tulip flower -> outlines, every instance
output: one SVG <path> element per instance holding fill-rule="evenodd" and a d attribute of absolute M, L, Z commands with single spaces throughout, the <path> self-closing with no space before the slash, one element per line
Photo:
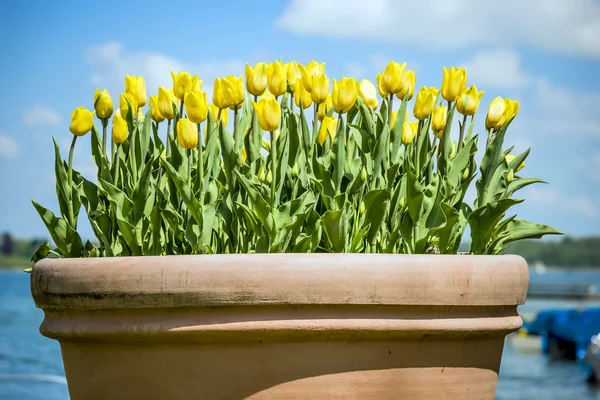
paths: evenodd
<path fill-rule="evenodd" d="M 325 102 L 329 94 L 330 88 L 330 84 L 329 80 L 324 73 L 313 77 L 312 79 L 312 83 L 311 98 L 314 103 L 320 104 Z"/>
<path fill-rule="evenodd" d="M 412 99 L 416 83 L 416 76 L 413 70 L 409 70 L 404 73 L 403 85 L 402 90 L 395 95 L 402 101 L 406 96 L 408 101 Z"/>
<path fill-rule="evenodd" d="M 267 81 L 269 90 L 275 97 L 283 95 L 287 89 L 287 81 L 286 76 L 284 72 L 282 63 L 279 61 L 275 61 L 269 65 L 268 70 L 268 77 Z"/>
<path fill-rule="evenodd" d="M 444 99 L 450 102 L 456 101 L 463 91 L 464 91 L 466 83 L 466 70 L 463 68 L 459 68 L 457 69 L 451 66 L 449 71 L 445 66 L 443 69 L 443 79 L 441 91 Z"/>
<path fill-rule="evenodd" d="M 301 107 L 303 109 L 307 109 L 312 103 L 311 93 L 307 91 L 304 87 L 302 80 L 298 79 L 294 86 L 294 100 L 297 107 Z M 319 109 L 321 106 L 319 104 Z"/>
<path fill-rule="evenodd" d="M 143 107 L 146 103 L 147 98 L 145 80 L 143 76 L 138 77 L 132 76 L 126 76 L 125 81 L 125 92 L 133 93 L 136 99 L 136 103 L 138 107 Z"/>
<path fill-rule="evenodd" d="M 383 91 L 390 94 L 396 94 L 403 90 L 404 84 L 404 77 L 405 73 L 406 63 L 402 64 L 397 63 L 393 61 L 390 61 L 381 76 L 380 81 L 381 86 Z"/>
<path fill-rule="evenodd" d="M 163 87 L 159 87 L 158 100 L 158 108 L 161 114 L 165 119 L 170 120 L 174 119 L 174 108 L 173 110 L 174 102 L 174 97 L 173 93 L 169 90 Z"/>
<path fill-rule="evenodd" d="M 197 124 L 201 123 L 206 120 L 208 113 L 208 104 L 206 96 L 206 92 L 190 92 L 186 94 L 184 101 L 187 117 L 191 121 Z"/>
<path fill-rule="evenodd" d="M 349 78 L 344 77 L 340 81 L 334 80 L 332 96 L 332 100 L 335 111 L 341 114 L 350 110 L 355 104 L 358 94 L 357 84 L 354 78 Z"/>
<path fill-rule="evenodd" d="M 332 99 L 331 94 L 329 94 L 325 102 L 318 105 L 318 114 L 317 116 L 319 121 L 322 121 L 328 112 L 333 106 L 333 102 Z"/>
<path fill-rule="evenodd" d="M 267 74 L 268 66 L 262 62 L 258 62 L 253 69 L 248 63 L 245 68 L 246 86 L 247 92 L 255 96 L 259 96 L 263 94 L 267 86 Z"/>
<path fill-rule="evenodd" d="M 508 165 L 517 157 L 511 154 L 509 154 L 505 156 L 506 161 Z M 515 173 L 520 171 L 521 170 L 526 166 L 525 162 L 523 162 L 517 167 L 516 171 L 514 171 Z"/>
<path fill-rule="evenodd" d="M 433 110 L 438 93 L 438 89 L 431 87 L 432 88 L 422 87 L 419 92 L 418 92 L 413 111 L 414 116 L 419 120 L 423 120 L 427 119 Z"/>
<path fill-rule="evenodd" d="M 175 97 L 181 100 L 184 100 L 186 94 L 193 90 L 201 90 L 202 85 L 202 81 L 198 81 L 198 75 L 194 75 L 193 78 L 190 73 L 181 71 L 177 74 L 170 70 L 173 81 L 173 90 Z"/>
<path fill-rule="evenodd" d="M 158 96 L 150 96 L 150 105 L 152 112 L 152 119 L 157 123 L 158 123 L 162 122 L 165 118 L 162 114 L 160 110 L 159 104 L 159 100 Z"/>
<path fill-rule="evenodd" d="M 127 92 L 120 95 L 120 111 L 122 115 L 125 119 L 130 112 L 134 119 L 137 115 L 137 108 L 138 110 L 137 100 L 134 94 L 130 92 Z"/>
<path fill-rule="evenodd" d="M 496 131 L 500 129 L 504 124 L 506 120 L 506 115 L 505 111 L 506 109 L 506 105 L 505 100 L 501 97 L 497 97 L 493 99 L 488 108 L 488 112 L 486 118 L 486 126 L 487 130 L 492 129 Z"/>
<path fill-rule="evenodd" d="M 381 82 L 381 74 L 377 74 L 376 77 L 377 85 L 377 89 L 379 94 L 382 98 L 386 98 L 389 94 L 383 88 Z"/>
<path fill-rule="evenodd" d="M 229 76 L 222 79 L 223 91 L 224 96 L 227 103 L 232 110 L 240 109 L 244 101 L 244 96 L 245 96 L 243 83 L 241 75 L 239 78 L 233 76 Z"/>
<path fill-rule="evenodd" d="M 220 109 L 215 105 L 214 104 L 210 106 L 210 111 L 215 122 L 221 121 L 225 127 L 228 123 L 228 114 L 226 110 L 222 111 L 220 117 L 219 116 L 218 118 Z"/>
<path fill-rule="evenodd" d="M 476 86 L 472 85 L 471 87 L 464 90 L 459 97 L 457 101 L 456 106 L 457 111 L 466 116 L 469 115 L 474 115 L 477 111 L 482 97 L 485 91 L 478 91 Z"/>
<path fill-rule="evenodd" d="M 269 98 L 262 98 L 257 102 L 253 102 L 257 115 L 260 126 L 266 131 L 272 132 L 276 130 L 279 126 L 281 117 L 281 109 L 279 104 L 276 99 L 267 97 Z"/>
<path fill-rule="evenodd" d="M 69 128 L 72 134 L 76 136 L 83 136 L 91 130 L 93 126 L 93 113 L 87 109 L 81 106 L 75 109 L 72 114 Z"/>
<path fill-rule="evenodd" d="M 302 75 L 300 71 L 299 67 L 296 61 L 291 62 L 284 65 L 284 72 L 286 76 L 289 87 L 294 89 L 297 81 L 302 79 Z"/>
<path fill-rule="evenodd" d="M 214 105 L 221 109 L 225 109 L 229 107 L 229 104 L 226 98 L 225 93 L 225 86 L 224 82 L 225 78 L 221 79 L 222 78 L 216 78 L 214 84 L 213 92 L 212 101 Z"/>
<path fill-rule="evenodd" d="M 416 135 L 417 134 L 413 124 L 409 122 L 405 121 L 402 126 L 401 141 L 404 146 L 408 146 L 412 141 Z"/>
<path fill-rule="evenodd" d="M 304 84 L 307 91 L 312 92 L 312 86 L 313 78 L 319 75 L 324 74 L 325 63 L 318 64 L 315 60 L 305 66 L 301 65 L 298 66 L 300 70 Z"/>
<path fill-rule="evenodd" d="M 331 137 L 331 141 L 335 140 L 338 119 L 334 117 L 329 117 L 325 116 L 321 124 L 320 129 L 318 135 L 318 141 L 321 146 L 323 146 L 327 138 L 327 133 Z"/>
<path fill-rule="evenodd" d="M 183 148 L 188 149 L 192 149 L 196 147 L 198 143 L 198 130 L 197 125 L 187 118 L 183 118 L 178 120 L 177 125 L 177 139 L 179 143 Z"/>
<path fill-rule="evenodd" d="M 378 106 L 377 94 L 377 90 L 372 82 L 364 78 L 358 85 L 358 94 L 363 100 L 366 106 L 374 110 L 376 110 Z"/>
<path fill-rule="evenodd" d="M 101 91 L 97 89 L 94 96 L 94 106 L 97 117 L 101 119 L 106 119 L 110 118 L 113 113 L 113 102 L 109 92 L 105 89 Z"/>
<path fill-rule="evenodd" d="M 517 101 L 506 98 L 504 99 L 505 103 L 505 122 L 509 121 L 517 115 L 519 110 L 519 104 Z"/>
<path fill-rule="evenodd" d="M 441 137 L 441 135 L 444 131 L 447 119 L 447 110 L 448 112 L 447 106 L 437 106 L 433 112 L 432 117 L 432 127 L 433 131 L 438 133 L 438 137 Z"/>
<path fill-rule="evenodd" d="M 121 115 L 118 109 L 114 114 L 113 118 L 112 135 L 113 142 L 117 144 L 123 144 L 127 138 L 129 133 L 128 128 L 127 122 Z"/>

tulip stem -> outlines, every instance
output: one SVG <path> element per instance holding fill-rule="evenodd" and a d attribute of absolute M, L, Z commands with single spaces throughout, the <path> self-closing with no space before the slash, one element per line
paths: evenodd
<path fill-rule="evenodd" d="M 276 160 L 276 141 L 274 131 L 270 131 L 270 139 L 271 143 L 270 145 L 271 167 L 272 178 L 271 185 L 271 201 L 272 211 L 276 206 L 276 164 L 275 166 Z"/>
<path fill-rule="evenodd" d="M 68 216 L 69 220 L 68 221 L 72 228 L 75 229 L 74 212 L 73 208 L 72 195 L 73 188 L 72 171 L 72 166 L 74 150 L 77 138 L 77 136 L 73 134 L 73 139 L 70 147 L 68 165 L 68 179 L 70 190 L 70 194 L 71 198 L 68 199 L 69 203 L 68 211 L 69 215 Z"/>
<path fill-rule="evenodd" d="M 199 191 L 202 192 L 203 180 L 204 171 L 203 170 L 203 147 L 201 137 L 201 123 L 199 123 L 198 126 L 198 154 L 197 171 L 198 177 Z"/>
<path fill-rule="evenodd" d="M 187 179 L 188 185 L 192 186 L 191 185 L 191 178 L 192 160 L 193 156 L 192 149 L 189 149 L 187 154 L 188 162 Z"/>
<path fill-rule="evenodd" d="M 293 114 L 294 97 L 294 93 L 293 90 L 290 94 L 290 109 Z"/>
<path fill-rule="evenodd" d="M 107 133 L 108 119 L 106 118 L 102 118 L 101 120 L 103 128 L 102 145 L 102 152 L 105 156 L 106 155 L 106 151 Z"/>
<path fill-rule="evenodd" d="M 180 119 L 184 118 L 183 115 L 184 106 L 184 102 L 182 99 L 180 105 L 179 117 Z"/>
<path fill-rule="evenodd" d="M 234 121 L 233 122 L 233 134 L 235 146 L 235 151 L 240 151 L 242 142 L 242 139 L 238 137 L 238 111 L 237 107 L 234 107 L 233 112 Z"/>
<path fill-rule="evenodd" d="M 119 174 L 120 164 L 120 145 L 116 143 L 116 159 L 115 164 L 114 175 L 113 179 L 114 181 L 114 186 L 118 187 L 118 181 L 120 173 Z"/>
<path fill-rule="evenodd" d="M 488 133 L 486 144 L 486 151 L 489 146 L 491 141 L 492 136 L 494 132 L 493 128 L 491 128 Z"/>
<path fill-rule="evenodd" d="M 415 162 L 416 170 L 416 175 L 418 179 L 420 176 L 421 171 L 420 162 L 420 153 L 418 145 L 419 140 L 418 138 L 421 133 L 422 127 L 423 129 L 424 121 L 419 119 L 417 131 L 412 141 L 415 147 L 415 156 L 416 164 Z"/>
<path fill-rule="evenodd" d="M 464 132 L 467 119 L 467 115 L 465 115 L 464 114 L 463 119 L 460 129 L 459 140 L 457 148 L 457 153 L 459 152 L 462 147 L 464 136 Z"/>
<path fill-rule="evenodd" d="M 388 98 L 388 103 L 387 114 L 388 127 L 389 125 L 391 129 L 392 114 L 393 96 L 393 94 L 390 94 Z"/>
<path fill-rule="evenodd" d="M 170 119 L 168 120 L 167 129 L 167 138 L 166 149 L 167 157 L 170 156 L 170 150 L 171 152 L 170 145 L 171 139 L 170 135 L 172 120 Z"/>
<path fill-rule="evenodd" d="M 313 144 L 311 148 L 311 153 L 313 148 L 316 146 L 318 134 L 318 104 L 314 102 L 313 107 L 314 110 L 313 115 L 313 130 L 312 132 L 313 136 L 312 140 Z"/>

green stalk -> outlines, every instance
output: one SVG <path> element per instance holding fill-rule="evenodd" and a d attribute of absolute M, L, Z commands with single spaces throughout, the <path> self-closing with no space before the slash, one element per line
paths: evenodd
<path fill-rule="evenodd" d="M 293 114 L 294 98 L 294 93 L 295 92 L 291 91 L 290 96 L 290 109 Z"/>
<path fill-rule="evenodd" d="M 464 135 L 464 132 L 467 119 L 467 115 L 464 115 L 463 118 L 462 124 L 460 129 L 459 140 L 457 148 L 457 153 L 459 152 L 462 147 Z"/>
<path fill-rule="evenodd" d="M 312 140 L 312 144 L 311 151 L 312 153 L 312 149 L 316 146 L 318 134 L 318 104 L 314 103 L 313 104 L 313 110 L 314 108 L 313 117 L 313 127 L 312 136 L 313 134 Z"/>
<path fill-rule="evenodd" d="M 170 119 L 168 120 L 167 131 L 167 140 L 166 153 L 167 157 L 169 157 L 171 152 L 170 145 L 171 139 L 170 135 L 171 131 L 172 120 Z"/>
<path fill-rule="evenodd" d="M 388 98 L 388 106 L 387 113 L 388 113 L 387 117 L 388 125 L 390 128 L 391 129 L 392 112 L 393 98 L 393 94 L 390 94 Z"/>
<path fill-rule="evenodd" d="M 187 179 L 188 185 L 191 185 L 191 178 L 192 160 L 193 156 L 192 151 L 194 150 L 190 149 L 189 148 L 187 155 L 188 160 L 188 164 Z"/>
<path fill-rule="evenodd" d="M 113 180 L 114 180 L 114 184 L 117 188 L 118 187 L 118 183 L 120 164 L 120 154 L 119 154 L 121 146 L 118 143 L 116 146 L 116 162 L 115 166 Z"/>
<path fill-rule="evenodd" d="M 204 171 L 203 170 L 203 145 L 201 135 L 201 123 L 199 123 L 198 126 L 198 160 L 197 165 L 198 183 L 198 187 L 201 193 L 202 190 L 203 180 Z"/>
<path fill-rule="evenodd" d="M 233 120 L 234 125 L 233 130 L 233 134 L 236 153 L 241 147 L 240 142 L 241 142 L 240 138 L 238 136 L 238 111 L 237 107 L 234 107 L 233 112 L 234 122 Z"/>
<path fill-rule="evenodd" d="M 275 166 L 276 160 L 276 141 L 274 131 L 270 131 L 270 139 L 271 143 L 270 147 L 271 165 L 272 180 L 271 185 L 271 206 L 273 210 L 276 206 L 276 164 Z"/>
<path fill-rule="evenodd" d="M 72 197 L 73 188 L 72 173 L 72 166 L 75 144 L 76 144 L 77 136 L 73 134 L 73 139 L 70 147 L 68 165 L 68 179 L 70 190 L 70 196 Z M 68 221 L 72 228 L 75 228 L 74 213 L 72 199 L 69 199 L 68 216 L 69 220 Z"/>
<path fill-rule="evenodd" d="M 183 116 L 184 102 L 185 101 L 181 100 L 179 113 L 179 117 L 180 119 L 184 118 Z"/>
<path fill-rule="evenodd" d="M 106 154 L 106 150 L 107 144 L 106 146 L 107 138 L 107 133 L 108 119 L 106 118 L 102 118 L 101 120 L 103 128 L 102 145 L 102 151 L 105 156 Z"/>
<path fill-rule="evenodd" d="M 412 142 L 413 145 L 415 149 L 415 161 L 417 179 L 418 177 L 419 179 L 421 170 L 420 165 L 420 152 L 418 146 L 419 136 L 421 133 L 422 127 L 423 129 L 424 122 L 423 120 L 419 120 L 417 133 L 415 137 Z"/>

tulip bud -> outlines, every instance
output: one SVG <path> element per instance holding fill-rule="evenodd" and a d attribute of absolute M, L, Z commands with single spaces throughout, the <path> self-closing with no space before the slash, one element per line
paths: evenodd
<path fill-rule="evenodd" d="M 112 134 L 112 138 L 115 143 L 120 144 L 124 143 L 128 136 L 129 131 L 128 130 L 128 126 L 126 121 L 121 115 L 118 109 L 114 114 L 113 119 Z"/>
<path fill-rule="evenodd" d="M 336 135 L 337 123 L 338 122 L 337 118 L 325 116 L 321 124 L 317 139 L 320 145 L 323 146 L 327 138 L 327 133 L 331 137 L 331 141 L 335 140 Z"/>
<path fill-rule="evenodd" d="M 363 166 L 360 173 L 360 178 L 362 182 L 365 182 L 367 178 L 367 172 L 365 168 Z"/>
<path fill-rule="evenodd" d="M 330 84 L 329 80 L 324 73 L 313 77 L 312 79 L 312 83 L 311 98 L 313 102 L 317 104 L 321 104 L 325 102 L 329 94 L 330 88 Z"/>
<path fill-rule="evenodd" d="M 325 102 L 318 105 L 318 120 L 322 122 L 323 119 L 329 111 L 333 106 L 333 102 L 332 99 L 331 94 L 329 94 Z"/>
<path fill-rule="evenodd" d="M 441 91 L 444 99 L 450 102 L 456 101 L 463 91 L 464 91 L 466 83 L 466 70 L 463 68 L 459 68 L 457 69 L 451 66 L 449 71 L 445 66 L 443 69 L 443 79 Z"/>
<path fill-rule="evenodd" d="M 190 92 L 185 95 L 184 105 L 185 105 L 187 116 L 192 122 L 197 124 L 202 122 L 206 120 L 208 115 L 208 103 L 206 97 L 206 92 Z"/>
<path fill-rule="evenodd" d="M 75 109 L 72 114 L 69 128 L 72 134 L 76 136 L 83 136 L 91 130 L 93 126 L 93 113 L 87 109 L 81 106 Z"/>
<path fill-rule="evenodd" d="M 372 82 L 364 78 L 358 85 L 358 94 L 364 101 L 365 105 L 371 109 L 376 110 L 378 106 L 377 90 Z"/>
<path fill-rule="evenodd" d="M 267 86 L 267 74 L 268 66 L 262 62 L 258 62 L 253 69 L 250 65 L 246 64 L 245 72 L 246 80 L 246 88 L 249 93 L 255 96 L 259 96 L 263 94 Z"/>
<path fill-rule="evenodd" d="M 162 116 L 168 120 L 172 120 L 174 117 L 174 96 L 171 91 L 163 87 L 159 87 L 158 100 L 158 107 Z"/>
<path fill-rule="evenodd" d="M 513 169 L 510 169 L 507 174 L 506 177 L 506 183 L 509 184 L 514 180 L 514 173 Z"/>
<path fill-rule="evenodd" d="M 244 101 L 244 96 L 245 96 L 243 84 L 242 77 L 237 78 L 233 76 L 229 76 L 222 79 L 223 88 L 223 92 L 226 101 L 228 105 L 232 110 L 241 108 Z"/>
<path fill-rule="evenodd" d="M 363 215 L 366 211 L 366 207 L 364 202 L 362 200 L 359 206 L 359 214 Z"/>
<path fill-rule="evenodd" d="M 161 153 L 160 157 L 163 162 L 166 162 L 167 156 L 166 147 Z"/>
<path fill-rule="evenodd" d="M 402 101 L 406 96 L 407 100 L 411 100 L 413 96 L 414 90 L 416 83 L 416 76 L 413 70 L 405 71 L 403 82 L 403 86 L 401 91 L 395 95 Z"/>
<path fill-rule="evenodd" d="M 332 95 L 332 100 L 335 111 L 339 113 L 344 113 L 350 110 L 354 105 L 356 101 L 358 94 L 357 86 L 356 82 L 354 78 L 349 78 L 343 77 L 339 82 L 334 79 L 334 85 Z"/>
<path fill-rule="evenodd" d="M 486 127 L 489 131 L 489 129 L 498 130 L 504 125 L 506 116 L 505 109 L 506 111 L 506 105 L 504 99 L 501 97 L 497 97 L 493 99 L 488 108 L 488 112 L 486 118 Z"/>
<path fill-rule="evenodd" d="M 474 115 L 477 111 L 482 97 L 485 91 L 478 91 L 475 85 L 473 85 L 469 88 L 465 89 L 459 97 L 457 101 L 456 106 L 457 111 L 464 115 Z"/>
<path fill-rule="evenodd" d="M 292 169 L 292 177 L 296 178 L 297 176 L 298 178 L 299 171 L 297 163 L 295 163 Z"/>
<path fill-rule="evenodd" d="M 266 177 L 264 169 L 262 166 L 260 166 L 258 172 L 258 178 L 259 182 L 264 183 L 266 179 Z"/>
<path fill-rule="evenodd" d="M 302 79 L 302 75 L 296 61 L 293 61 L 289 63 L 284 65 L 284 72 L 286 76 L 289 87 L 293 89 L 295 86 L 297 81 Z"/>
<path fill-rule="evenodd" d="M 271 144 L 270 141 L 264 138 L 262 138 L 262 147 L 268 152 L 270 152 L 270 148 Z"/>
<path fill-rule="evenodd" d="M 419 120 L 423 120 L 427 119 L 432 112 L 434 108 L 436 99 L 438 94 L 438 89 L 431 87 L 432 88 L 422 87 L 419 92 L 418 92 L 413 111 L 414 116 Z"/>
<path fill-rule="evenodd" d="M 305 66 L 301 65 L 298 66 L 300 70 L 305 89 L 310 92 L 312 91 L 312 84 L 313 78 L 321 74 L 324 74 L 325 63 L 318 64 L 315 60 Z"/>
<path fill-rule="evenodd" d="M 106 119 L 110 118 L 113 113 L 113 102 L 109 92 L 105 89 L 101 91 L 97 89 L 94 96 L 94 106 L 97 117 L 101 119 Z"/>
<path fill-rule="evenodd" d="M 408 146 L 412 141 L 416 135 L 416 131 L 414 131 L 414 125 L 409 122 L 405 121 L 402 126 L 401 141 L 404 146 Z"/>
<path fill-rule="evenodd" d="M 173 90 L 175 97 L 181 100 L 184 100 L 186 94 L 193 90 L 201 90 L 202 85 L 202 81 L 198 81 L 198 74 L 192 77 L 190 73 L 181 71 L 177 75 L 172 71 L 170 70 L 173 81 Z"/>
<path fill-rule="evenodd" d="M 312 103 L 311 93 L 306 90 L 301 79 L 298 79 L 293 87 L 294 91 L 294 101 L 297 107 L 300 107 L 304 109 L 308 108 Z M 320 110 L 321 105 L 319 105 Z"/>
<path fill-rule="evenodd" d="M 283 64 L 279 61 L 275 61 L 269 65 L 268 69 L 267 80 L 269 90 L 275 97 L 282 95 L 286 92 L 287 88 L 287 80 L 283 70 Z"/>
<path fill-rule="evenodd" d="M 177 138 L 180 145 L 184 148 L 188 149 L 192 149 L 197 146 L 198 142 L 198 132 L 197 125 L 187 118 L 182 118 L 177 121 Z"/>
<path fill-rule="evenodd" d="M 135 118 L 137 115 L 137 111 L 138 107 L 136 98 L 134 94 L 130 92 L 127 92 L 120 95 L 120 113 L 123 118 L 127 118 L 127 116 L 130 112 L 132 114 L 132 118 Z"/>
<path fill-rule="evenodd" d="M 131 93 L 135 96 L 137 107 L 143 107 L 146 103 L 147 98 L 145 80 L 143 76 L 138 77 L 132 76 L 126 76 L 125 81 L 125 92 Z"/>
<path fill-rule="evenodd" d="M 404 84 L 404 77 L 405 73 L 406 63 L 402 64 L 397 63 L 393 61 L 390 61 L 381 76 L 380 81 L 381 86 L 384 92 L 391 94 L 396 94 L 403 90 Z"/>
<path fill-rule="evenodd" d="M 260 126 L 265 130 L 270 132 L 275 131 L 279 127 L 281 116 L 281 109 L 279 103 L 273 98 L 268 97 L 266 98 L 262 97 L 258 102 L 253 102 L 257 115 Z"/>
<path fill-rule="evenodd" d="M 406 206 L 406 200 L 404 196 L 402 196 L 399 201 L 399 204 L 398 204 L 400 208 L 402 208 Z"/>
<path fill-rule="evenodd" d="M 266 181 L 269 185 L 270 184 L 272 183 L 272 174 L 271 170 L 269 170 L 266 176 Z"/>
<path fill-rule="evenodd" d="M 470 174 L 470 169 L 467 167 L 463 172 L 462 177 L 462 181 L 464 181 L 468 179 Z"/>
<path fill-rule="evenodd" d="M 246 161 L 247 157 L 247 153 L 245 148 L 243 146 L 241 151 L 240 158 L 240 165 L 244 164 Z"/>
<path fill-rule="evenodd" d="M 222 78 L 216 78 L 214 83 L 213 92 L 212 102 L 220 109 L 225 109 L 229 107 L 229 104 L 226 98 L 225 93 L 225 88 L 224 82 L 225 78 L 221 79 Z"/>
<path fill-rule="evenodd" d="M 443 132 L 446 124 L 447 116 L 447 106 L 438 106 L 434 111 L 432 117 L 432 127 L 434 132 Z"/>
<path fill-rule="evenodd" d="M 150 96 L 150 105 L 152 112 L 152 120 L 158 123 L 162 122 L 165 118 L 164 117 L 160 111 L 158 96 Z"/>
<path fill-rule="evenodd" d="M 509 164 L 517 157 L 511 154 L 509 154 L 505 156 L 505 159 L 507 163 L 507 165 L 511 165 Z M 519 172 L 521 170 L 526 166 L 525 162 L 522 162 L 517 168 L 515 172 Z"/>

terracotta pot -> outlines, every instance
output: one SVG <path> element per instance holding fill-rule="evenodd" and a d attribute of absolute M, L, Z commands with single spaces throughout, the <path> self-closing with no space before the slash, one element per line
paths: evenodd
<path fill-rule="evenodd" d="M 221 255 L 42 260 L 33 267 L 31 286 L 36 305 L 46 312 L 40 333 L 60 342 L 71 400 L 120 399 L 426 399 L 494 399 L 505 336 L 523 324 L 515 308 L 525 301 L 529 278 L 527 263 L 518 256 L 323 254 L 274 254 L 270 255 Z"/>

